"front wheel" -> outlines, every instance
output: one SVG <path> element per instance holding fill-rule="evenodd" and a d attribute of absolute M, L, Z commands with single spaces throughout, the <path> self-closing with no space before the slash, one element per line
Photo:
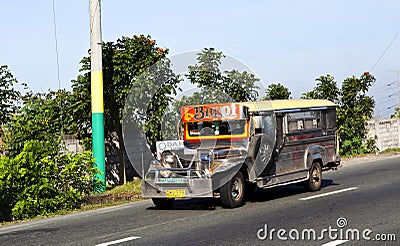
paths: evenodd
<path fill-rule="evenodd" d="M 243 174 L 239 171 L 235 176 L 224 185 L 220 188 L 220 195 L 222 207 L 227 208 L 233 208 L 241 206 L 243 204 L 245 189 L 245 184 Z"/>
<path fill-rule="evenodd" d="M 311 191 L 316 191 L 320 190 L 322 181 L 322 173 L 321 164 L 318 162 L 314 162 L 311 167 L 309 175 L 309 179 L 305 185 L 306 190 Z"/>
<path fill-rule="evenodd" d="M 153 203 L 155 204 L 157 208 L 163 209 L 167 209 L 172 207 L 173 204 L 175 199 L 173 198 L 152 198 Z"/>

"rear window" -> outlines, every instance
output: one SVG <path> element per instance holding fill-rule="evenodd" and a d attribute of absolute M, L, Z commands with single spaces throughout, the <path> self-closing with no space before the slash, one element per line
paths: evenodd
<path fill-rule="evenodd" d="M 291 113 L 287 114 L 288 129 L 289 133 L 291 132 L 304 130 L 308 130 L 317 129 L 321 128 L 320 123 L 321 116 L 321 112 L 319 111 L 307 111 L 305 112 L 299 112 Z"/>

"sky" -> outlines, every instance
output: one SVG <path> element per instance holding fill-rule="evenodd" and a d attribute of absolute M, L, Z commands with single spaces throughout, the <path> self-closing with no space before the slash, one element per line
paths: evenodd
<path fill-rule="evenodd" d="M 301 94 L 312 89 L 316 84 L 315 79 L 320 76 L 329 74 L 334 76 L 339 85 L 345 78 L 354 76 L 358 77 L 365 71 L 371 72 L 377 81 L 370 91 L 376 102 L 376 116 L 382 118 L 389 117 L 399 102 L 400 94 L 397 86 L 398 70 L 400 75 L 400 1 L 392 0 L 351 0 L 307 0 L 299 1 L 295 0 L 213 1 L 158 1 L 102 0 L 101 4 L 102 18 L 102 41 L 116 41 L 119 37 L 146 34 L 150 34 L 160 47 L 169 48 L 171 58 L 182 53 L 198 51 L 206 47 L 212 47 L 238 60 L 250 68 L 261 80 L 264 88 L 273 83 L 281 83 L 292 91 L 292 98 L 299 98 Z M 33 91 L 40 92 L 62 88 L 70 89 L 72 79 L 76 78 L 79 73 L 81 59 L 87 55 L 90 44 L 89 27 L 89 0 L 54 0 L 55 22 L 54 27 L 53 0 L 5 0 L 0 3 L 1 36 L 0 41 L 0 64 L 6 64 L 19 82 L 25 82 Z M 59 71 L 57 67 L 56 37 L 57 41 Z"/>

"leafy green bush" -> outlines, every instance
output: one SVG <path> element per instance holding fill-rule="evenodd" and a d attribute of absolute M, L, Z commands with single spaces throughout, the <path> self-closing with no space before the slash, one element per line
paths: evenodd
<path fill-rule="evenodd" d="M 46 94 L 42 93 L 34 94 L 28 94 L 24 96 L 24 102 L 22 107 L 12 116 L 4 126 L 3 148 L 8 156 L 12 156 L 14 157 L 21 152 L 26 141 L 33 140 L 46 141 L 50 144 L 53 143 L 54 148 L 58 148 L 60 144 L 58 140 L 63 134 L 74 134 L 76 126 L 73 119 L 71 117 L 69 102 L 72 93 L 61 90 L 56 92 L 52 91 Z"/>
<path fill-rule="evenodd" d="M 345 140 L 343 141 L 341 146 L 340 147 L 340 154 L 343 156 L 349 155 L 350 156 L 354 155 L 361 154 L 360 152 L 362 143 L 362 139 L 357 137 L 353 137 L 355 138 Z"/>
<path fill-rule="evenodd" d="M 0 212 L 6 220 L 30 218 L 40 215 L 45 215 L 58 210 L 78 208 L 81 205 L 83 196 L 93 191 L 94 183 L 94 176 L 97 170 L 93 166 L 93 161 L 92 154 L 88 152 L 77 154 L 60 154 L 54 151 L 52 143 L 34 140 L 26 142 L 22 151 L 14 157 L 10 157 L 4 156 L 0 158 Z"/>
<path fill-rule="evenodd" d="M 376 143 L 376 139 L 372 138 L 369 138 L 364 141 L 359 137 L 355 137 L 352 139 L 343 141 L 342 146 L 340 146 L 340 154 L 343 156 L 352 156 L 362 154 L 367 154 L 376 153 L 378 149 L 377 150 Z"/>
<path fill-rule="evenodd" d="M 362 148 L 363 146 L 363 151 L 366 153 L 377 153 L 379 150 L 376 145 L 377 138 L 375 135 L 375 138 L 367 138 L 364 142 Z"/>

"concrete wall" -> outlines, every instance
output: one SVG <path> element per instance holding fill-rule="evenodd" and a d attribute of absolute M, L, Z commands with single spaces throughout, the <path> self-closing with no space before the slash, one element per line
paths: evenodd
<path fill-rule="evenodd" d="M 368 122 L 367 125 L 368 133 L 368 137 L 371 138 L 377 137 L 377 143 L 376 141 L 377 148 L 381 151 L 388 149 L 395 148 L 400 148 L 400 118 L 395 119 L 373 120 Z"/>
<path fill-rule="evenodd" d="M 65 135 L 63 136 L 62 137 L 62 141 L 63 145 L 65 148 L 64 152 L 69 153 L 81 153 L 83 152 L 83 148 L 80 144 L 78 139 L 76 135 Z"/>

